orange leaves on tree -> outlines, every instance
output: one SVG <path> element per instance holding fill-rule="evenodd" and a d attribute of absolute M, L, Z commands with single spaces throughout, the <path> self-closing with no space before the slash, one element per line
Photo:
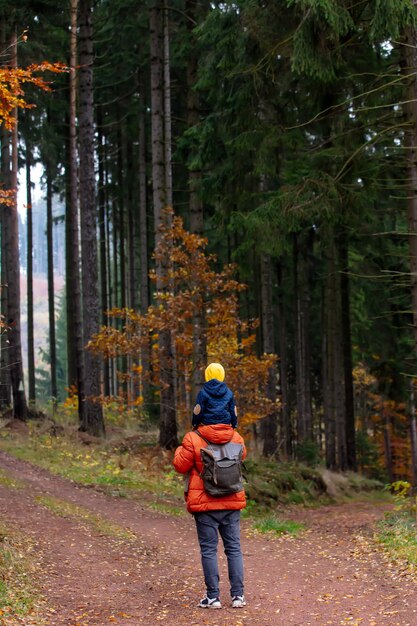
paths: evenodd
<path fill-rule="evenodd" d="M 411 459 L 411 442 L 409 436 L 409 420 L 406 407 L 404 403 L 399 403 L 393 400 L 381 398 L 380 396 L 375 396 L 374 411 L 372 418 L 375 424 L 376 440 L 382 455 L 390 453 L 390 459 L 386 460 L 391 464 L 393 476 L 395 480 L 404 479 L 412 480 Z M 387 451 L 387 441 L 389 441 L 389 448 Z"/>
<path fill-rule="evenodd" d="M 45 60 L 44 62 L 31 65 L 25 68 L 16 67 L 4 65 L 0 66 L 0 123 L 4 124 L 6 130 L 10 130 L 17 124 L 17 115 L 16 113 L 18 109 L 29 109 L 35 106 L 25 100 L 25 86 L 31 84 L 45 91 L 51 91 L 50 82 L 38 74 L 47 72 L 60 73 L 69 70 L 63 63 L 51 63 Z M 16 206 L 16 189 L 6 190 L 0 187 L 0 204 L 7 206 Z M 21 36 L 21 41 L 26 41 L 27 37 L 25 33 Z"/>
<path fill-rule="evenodd" d="M 77 409 L 78 411 L 78 398 L 77 387 L 73 385 L 65 389 L 68 393 L 68 395 L 64 403 L 64 408 L 76 411 Z"/>
<path fill-rule="evenodd" d="M 25 102 L 25 85 L 32 84 L 45 91 L 51 91 L 50 82 L 38 75 L 47 72 L 60 73 L 68 70 L 62 63 L 50 63 L 46 61 L 38 64 L 33 64 L 25 68 L 18 68 L 6 66 L 0 66 L 0 120 L 9 131 L 16 124 L 15 110 L 32 108 L 36 105 Z"/>
<path fill-rule="evenodd" d="M 388 463 L 391 467 L 395 479 L 411 479 L 411 445 L 409 435 L 409 418 L 406 405 L 385 397 L 377 392 L 377 383 L 376 379 L 363 364 L 358 364 L 353 371 L 356 406 L 359 429 L 367 434 L 377 446 L 380 467 L 385 467 Z M 390 458 L 386 458 L 388 454 Z"/>
<path fill-rule="evenodd" d="M 0 187 L 0 204 L 1 204 L 5 206 L 14 206 L 16 202 L 16 194 L 14 189 L 5 190 Z"/>
<path fill-rule="evenodd" d="M 185 427 L 189 426 L 194 398 L 190 397 L 193 362 L 194 323 L 196 319 L 205 319 L 205 326 L 202 330 L 206 336 L 208 359 L 221 361 L 226 369 L 227 383 L 235 393 L 239 409 L 239 426 L 244 427 L 277 409 L 277 404 L 268 399 L 264 394 L 270 369 L 275 363 L 276 355 L 256 356 L 254 330 L 258 321 L 247 322 L 239 318 L 239 293 L 247 288 L 234 278 L 235 266 L 227 265 L 220 270 L 216 268 L 217 260 L 215 256 L 206 252 L 207 240 L 186 230 L 181 219 L 173 215 L 161 230 L 160 240 L 154 256 L 166 269 L 165 274 L 157 279 L 161 292 L 156 294 L 157 304 L 150 306 L 146 315 L 141 316 L 133 311 L 123 310 L 113 310 L 110 315 L 124 320 L 122 330 L 106 327 L 90 342 L 90 348 L 108 357 L 130 355 L 138 364 L 138 357 L 146 344 L 151 346 L 151 381 L 156 388 L 160 389 L 158 336 L 163 331 L 170 331 L 175 355 L 166 363 L 176 370 L 176 406 L 179 420 Z M 134 366 L 129 374 L 139 380 L 148 373 Z M 156 280 L 155 272 L 151 272 L 151 279 Z"/>

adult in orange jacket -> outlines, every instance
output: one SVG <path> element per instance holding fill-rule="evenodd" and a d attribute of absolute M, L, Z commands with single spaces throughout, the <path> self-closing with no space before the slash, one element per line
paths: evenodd
<path fill-rule="evenodd" d="M 190 431 L 185 435 L 181 445 L 177 448 L 174 458 L 174 466 L 177 471 L 188 476 L 188 483 L 185 494 L 188 511 L 193 514 L 195 520 L 207 593 L 198 606 L 202 608 L 221 609 L 219 593 L 219 574 L 217 557 L 218 535 L 222 537 L 225 553 L 227 557 L 232 607 L 237 608 L 245 606 L 244 589 L 243 558 L 240 543 L 240 511 L 247 505 L 244 491 L 218 497 L 211 496 L 205 490 L 201 475 L 203 468 L 201 449 L 207 447 L 208 443 L 221 444 L 232 442 L 243 445 L 243 459 L 247 455 L 243 439 L 229 424 L 219 423 L 199 426 L 198 431 L 202 437 L 195 431 Z"/>
<path fill-rule="evenodd" d="M 187 509 L 191 514 L 216 510 L 240 510 L 246 507 L 246 499 L 244 491 L 219 497 L 210 496 L 205 490 L 201 474 L 203 470 L 203 465 L 201 457 L 201 448 L 207 447 L 207 442 L 194 431 L 189 431 L 184 437 L 181 445 L 176 449 L 174 457 L 174 467 L 179 473 L 188 474 L 187 487 L 185 491 Z M 209 441 L 216 444 L 238 443 L 243 445 L 243 459 L 247 456 L 243 438 L 230 425 L 220 424 L 199 426 L 198 431 Z"/>

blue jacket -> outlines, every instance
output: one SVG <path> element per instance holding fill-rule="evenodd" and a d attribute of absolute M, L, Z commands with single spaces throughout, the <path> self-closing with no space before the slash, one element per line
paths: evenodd
<path fill-rule="evenodd" d="M 195 406 L 193 412 L 192 425 L 195 427 L 202 423 L 206 425 L 221 424 L 229 424 L 235 429 L 237 425 L 237 412 L 233 394 L 226 384 L 215 379 L 212 379 L 204 384 L 197 396 Z"/>

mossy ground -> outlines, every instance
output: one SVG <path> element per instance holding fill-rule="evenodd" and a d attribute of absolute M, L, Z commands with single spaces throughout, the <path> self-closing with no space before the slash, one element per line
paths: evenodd
<path fill-rule="evenodd" d="M 172 464 L 173 452 L 164 450 L 156 445 L 156 435 L 129 424 L 113 422 L 106 440 L 86 438 L 77 431 L 76 424 L 66 420 L 57 423 L 51 420 L 30 422 L 24 434 L 6 428 L 0 429 L 0 449 L 80 484 L 93 486 L 119 497 L 140 498 L 143 503 L 161 512 L 177 515 L 184 511 L 183 494 L 183 479 L 174 470 Z M 253 459 L 253 455 L 245 463 L 246 489 L 248 505 L 245 515 L 250 518 L 269 517 L 275 514 L 277 509 L 287 505 L 316 506 L 367 492 L 378 493 L 382 491 L 380 484 L 355 474 L 335 475 L 331 476 L 320 468 L 314 468 L 298 463 L 290 463 Z"/>
<path fill-rule="evenodd" d="M 417 522 L 415 512 L 411 510 L 395 509 L 386 515 L 384 519 L 377 524 L 376 530 L 374 535 L 376 540 L 382 547 L 388 556 L 395 561 L 400 561 L 410 572 L 417 576 Z"/>
<path fill-rule="evenodd" d="M 30 624 L 37 625 L 44 624 L 38 613 L 39 606 L 42 602 L 36 583 L 36 573 L 37 569 L 34 548 L 31 541 L 13 528 L 2 525 L 0 529 L 0 622 L 11 626 L 17 623 L 23 623 L 19 620 L 26 618 L 30 620 Z"/>

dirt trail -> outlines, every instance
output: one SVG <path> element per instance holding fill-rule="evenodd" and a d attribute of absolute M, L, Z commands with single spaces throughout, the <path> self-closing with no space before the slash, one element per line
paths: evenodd
<path fill-rule="evenodd" d="M 133 501 L 109 496 L 89 488 L 84 488 L 0 452 L 0 467 L 9 476 L 22 481 L 19 490 L 0 485 L 0 519 L 23 532 L 36 544 L 40 583 L 46 602 L 47 623 L 51 626 L 102 626 L 114 623 L 123 626 L 185 625 L 238 626 L 311 626 L 315 625 L 396 626 L 417 626 L 417 585 L 404 574 L 388 564 L 381 554 L 372 548 L 367 539 L 371 523 L 383 515 L 383 507 L 357 503 L 327 507 L 314 511 L 299 511 L 291 515 L 306 522 L 310 529 L 299 538 L 270 539 L 254 535 L 244 522 L 242 542 L 245 562 L 247 607 L 237 610 L 230 609 L 225 558 L 221 557 L 223 611 L 209 611 L 195 608 L 204 590 L 193 520 L 191 516 L 176 518 L 152 512 Z M 110 536 L 96 525 L 74 515 L 58 516 L 40 502 L 40 497 L 57 498 L 87 510 L 102 520 L 133 533 L 131 537 Z"/>

